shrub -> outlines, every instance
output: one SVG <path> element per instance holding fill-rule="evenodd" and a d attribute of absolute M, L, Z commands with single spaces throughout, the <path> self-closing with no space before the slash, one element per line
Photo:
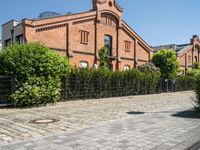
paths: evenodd
<path fill-rule="evenodd" d="M 160 74 L 160 69 L 156 67 L 155 66 L 153 63 L 148 63 L 138 66 L 138 68 L 143 74 L 144 81 L 145 87 L 146 89 L 144 89 L 144 91 L 146 90 L 146 95 L 147 94 L 152 94 L 158 92 L 156 91 L 157 89 L 158 83 L 160 82 L 161 72 Z"/>
<path fill-rule="evenodd" d="M 175 89 L 176 87 L 176 91 L 181 91 L 194 90 L 195 84 L 195 78 L 192 76 L 178 76 L 176 80 L 175 79 L 176 83 L 175 85 L 176 85 Z"/>
<path fill-rule="evenodd" d="M 200 69 L 194 69 L 190 70 L 186 72 L 186 76 L 195 77 L 199 74 L 200 74 Z"/>
<path fill-rule="evenodd" d="M 17 106 L 21 106 L 23 105 L 27 106 L 32 105 L 45 105 L 48 103 L 53 103 L 59 100 L 58 99 L 62 77 L 66 76 L 70 69 L 69 63 L 68 63 L 67 59 L 50 50 L 46 47 L 40 44 L 36 43 L 30 43 L 32 44 L 18 45 L 14 45 L 11 47 L 7 47 L 0 55 L 0 74 L 3 75 L 14 76 L 17 80 L 16 91 L 11 97 L 12 102 Z"/>
<path fill-rule="evenodd" d="M 11 99 L 14 105 L 17 106 L 31 106 L 31 105 L 35 106 L 40 106 L 40 105 L 44 106 L 48 104 L 53 104 L 60 100 L 61 83 L 59 78 L 53 78 L 49 77 L 48 81 L 46 78 L 42 77 L 30 77 L 16 90 L 14 94 L 11 95 Z"/>
<path fill-rule="evenodd" d="M 196 98 L 196 102 L 195 100 L 196 104 L 195 109 L 198 111 L 200 111 L 200 74 L 198 74 L 195 79 L 196 79 L 195 86 Z"/>
<path fill-rule="evenodd" d="M 156 72 L 157 73 L 143 73 L 141 72 L 137 69 L 133 69 L 126 71 L 116 71 L 114 72 L 100 68 L 100 69 L 96 70 L 86 69 L 73 69 L 68 77 L 66 77 L 65 81 L 65 88 L 64 92 L 65 96 L 64 98 L 69 100 L 76 99 L 98 98 L 109 97 L 125 96 L 130 95 L 149 94 L 156 93 L 157 85 L 159 83 L 160 79 L 160 74 Z"/>
<path fill-rule="evenodd" d="M 160 69 L 162 78 L 171 79 L 177 77 L 179 69 L 179 63 L 177 59 L 177 57 L 175 53 L 172 49 L 166 50 L 167 49 L 162 49 L 164 50 L 161 50 L 154 54 L 153 58 L 152 59 L 153 64 Z"/>
<path fill-rule="evenodd" d="M 194 69 L 200 69 L 200 63 L 195 62 L 194 65 Z"/>
<path fill-rule="evenodd" d="M 160 69 L 156 67 L 153 63 L 146 63 L 137 67 L 139 71 L 143 72 L 144 73 L 156 73 L 160 74 Z"/>

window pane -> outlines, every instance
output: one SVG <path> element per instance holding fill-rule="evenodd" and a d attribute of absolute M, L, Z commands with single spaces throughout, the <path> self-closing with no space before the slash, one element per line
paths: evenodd
<path fill-rule="evenodd" d="M 105 35 L 104 38 L 104 45 L 106 49 L 107 47 L 107 51 L 109 51 L 106 53 L 110 56 L 112 56 L 112 37 L 108 35 Z"/>
<path fill-rule="evenodd" d="M 84 61 L 81 61 L 80 64 L 80 68 L 87 68 L 88 66 L 88 62 Z"/>
<path fill-rule="evenodd" d="M 129 65 L 125 65 L 124 67 L 124 71 L 126 71 L 130 70 L 130 66 Z"/>

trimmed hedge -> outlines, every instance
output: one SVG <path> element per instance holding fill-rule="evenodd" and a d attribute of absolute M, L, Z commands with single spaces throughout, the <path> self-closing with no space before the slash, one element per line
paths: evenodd
<path fill-rule="evenodd" d="M 199 114 L 200 110 L 200 75 L 199 73 L 196 77 L 195 84 L 196 82 L 195 86 L 196 98 L 195 104 L 196 103 L 195 107 L 196 111 L 198 111 Z"/>
<path fill-rule="evenodd" d="M 138 95 L 157 94 L 163 92 L 175 92 L 182 91 L 193 90 L 194 88 L 195 81 L 193 77 L 185 76 L 180 76 L 173 80 L 161 80 L 160 73 L 156 71 L 152 72 L 142 72 L 137 69 L 133 69 L 128 71 L 121 71 L 123 72 L 117 71 L 113 72 L 106 70 L 101 69 L 97 70 L 87 69 L 80 69 L 74 68 L 71 72 L 68 77 L 64 78 L 63 90 L 62 92 L 64 101 L 65 100 L 90 99 L 95 98 L 102 98 L 117 97 L 133 95 Z"/>
<path fill-rule="evenodd" d="M 158 84 L 160 80 L 160 74 L 154 73 L 143 73 L 138 70 L 139 69 L 134 69 L 127 71 L 120 72 L 120 71 L 111 72 L 111 71 L 99 69 L 100 70 L 84 69 L 77 69 L 77 68 L 72 70 L 70 74 L 64 81 L 63 95 L 64 99 L 72 100 L 79 99 L 97 98 L 116 97 L 120 96 L 137 95 L 149 94 L 158 93 L 157 88 Z"/>

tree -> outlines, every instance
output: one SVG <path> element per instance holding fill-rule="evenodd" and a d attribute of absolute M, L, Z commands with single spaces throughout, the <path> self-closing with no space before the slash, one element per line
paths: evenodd
<path fill-rule="evenodd" d="M 153 64 L 160 69 L 161 73 L 161 77 L 166 78 L 174 78 L 178 75 L 179 69 L 179 63 L 177 59 L 177 57 L 174 51 L 175 50 L 169 49 L 170 50 L 163 49 L 154 54 L 154 55 L 152 59 Z"/>

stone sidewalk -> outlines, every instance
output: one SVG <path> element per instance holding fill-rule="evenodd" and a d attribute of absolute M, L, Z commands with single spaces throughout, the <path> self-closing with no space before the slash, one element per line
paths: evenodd
<path fill-rule="evenodd" d="M 185 149 L 191 146 L 200 140 L 200 121 L 196 116 L 192 116 L 190 110 L 193 106 L 193 100 L 195 96 L 193 92 L 181 92 L 183 93 L 164 94 L 158 95 L 142 96 L 128 97 L 108 99 L 60 103 L 56 106 L 51 106 L 43 108 L 19 109 L 0 109 L 0 126 L 0 149 L 49 149 L 72 149 L 76 150 L 81 149 L 90 150 L 103 149 L 101 150 L 112 149 L 132 149 L 130 150 L 139 149 L 179 149 Z M 59 119 L 59 121 L 55 123 L 46 125 L 38 125 L 30 123 L 31 120 L 38 119 L 49 119 Z"/>

